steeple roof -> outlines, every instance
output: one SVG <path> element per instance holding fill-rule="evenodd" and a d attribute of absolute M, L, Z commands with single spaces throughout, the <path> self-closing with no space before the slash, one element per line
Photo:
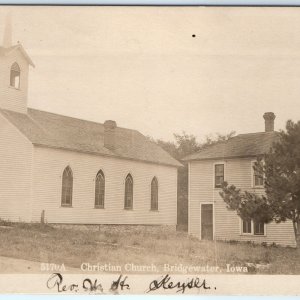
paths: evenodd
<path fill-rule="evenodd" d="M 0 56 L 7 56 L 11 54 L 15 51 L 20 50 L 21 53 L 28 62 L 32 67 L 36 67 L 35 66 L 33 62 L 23 47 L 21 43 L 15 44 L 17 45 L 12 45 L 12 31 L 11 16 L 9 13 L 6 18 L 5 27 L 3 37 L 3 43 L 1 47 L 0 45 Z"/>

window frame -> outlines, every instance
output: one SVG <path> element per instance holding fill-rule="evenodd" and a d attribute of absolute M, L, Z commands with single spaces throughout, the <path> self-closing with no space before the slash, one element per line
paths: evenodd
<path fill-rule="evenodd" d="M 159 187 L 158 180 L 156 176 L 154 176 L 151 181 L 150 186 L 150 211 L 154 211 L 154 212 L 158 211 L 158 207 L 159 193 Z M 156 184 L 156 207 L 153 208 L 152 203 L 153 205 L 152 198 L 153 200 L 152 195 L 153 195 L 152 192 L 153 191 L 152 188 L 152 183 L 155 182 Z"/>
<path fill-rule="evenodd" d="M 73 196 L 74 178 L 72 169 L 68 164 L 68 166 L 64 168 L 62 175 L 61 186 L 61 207 L 72 207 L 73 203 Z M 71 188 L 70 199 L 70 203 L 64 202 L 63 202 L 66 197 L 65 187 L 64 182 L 65 178 L 64 176 L 66 171 L 70 172 L 71 176 Z"/>
<path fill-rule="evenodd" d="M 244 233 L 243 230 L 243 223 L 244 221 L 241 217 L 240 220 L 240 235 L 245 236 L 256 236 L 254 237 L 266 236 L 267 234 L 267 227 L 265 222 L 264 225 L 264 233 L 262 234 L 255 234 L 255 223 L 253 219 L 251 219 L 251 232 L 249 233 Z"/>
<path fill-rule="evenodd" d="M 21 84 L 21 69 L 18 63 L 16 62 L 15 62 L 11 65 L 10 70 L 10 75 L 9 80 L 10 78 L 9 85 L 10 87 L 16 89 L 16 90 L 20 90 Z M 16 87 L 16 82 L 15 80 L 18 76 L 18 84 Z M 16 73 L 13 78 L 12 76 L 12 73 L 14 72 Z M 15 65 L 18 68 L 14 68 Z M 14 82 L 14 85 L 11 83 Z"/>
<path fill-rule="evenodd" d="M 253 235 L 258 236 L 265 236 L 266 224 L 261 222 L 259 223 L 255 223 L 253 220 Z M 255 233 L 255 225 L 258 224 L 263 224 L 263 233 L 262 234 L 258 233 Z"/>
<path fill-rule="evenodd" d="M 241 219 L 241 234 L 244 235 L 252 235 L 253 231 L 253 224 L 252 220 L 249 220 L 248 221 Z M 244 230 L 244 222 L 248 222 L 250 221 L 250 232 L 246 232 L 242 231 Z"/>
<path fill-rule="evenodd" d="M 105 207 L 105 200 L 106 182 L 104 173 L 102 169 L 100 169 L 97 173 L 95 179 L 95 189 L 94 208 L 97 209 L 104 209 Z M 97 204 L 96 202 L 97 198 L 97 187 L 98 179 L 101 175 L 102 178 L 104 183 L 103 194 L 103 203 L 101 204 Z M 101 185 L 99 188 L 99 191 L 101 191 Z"/>
<path fill-rule="evenodd" d="M 133 210 L 134 187 L 133 175 L 132 177 L 131 173 L 128 173 L 125 178 L 124 185 L 124 210 Z M 131 181 L 131 204 L 130 206 L 126 206 L 127 202 L 127 193 L 126 195 L 127 187 L 127 180 L 130 179 Z"/>
<path fill-rule="evenodd" d="M 223 182 L 226 181 L 226 165 L 225 161 L 221 161 L 213 163 L 213 188 L 216 189 L 221 189 L 221 184 L 220 186 L 216 186 L 216 166 L 219 165 L 223 165 Z"/>

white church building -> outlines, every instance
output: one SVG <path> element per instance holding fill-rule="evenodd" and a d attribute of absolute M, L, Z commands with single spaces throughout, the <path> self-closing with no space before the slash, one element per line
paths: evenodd
<path fill-rule="evenodd" d="M 33 109 L 27 107 L 28 76 L 30 67 L 35 66 L 21 44 L 12 45 L 10 26 L 7 26 L 4 35 L 3 46 L 0 46 L 0 219 L 16 222 L 44 222 L 62 224 L 136 224 L 159 225 L 177 225 L 177 168 L 182 165 L 157 145 L 135 130 L 118 127 L 115 121 L 109 120 L 103 124 L 74 118 Z"/>

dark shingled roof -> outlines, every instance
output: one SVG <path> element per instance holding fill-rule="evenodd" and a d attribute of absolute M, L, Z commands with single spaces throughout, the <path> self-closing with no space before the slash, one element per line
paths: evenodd
<path fill-rule="evenodd" d="M 2 109 L 0 109 L 0 113 L 8 120 L 35 145 L 64 149 L 94 154 L 110 156 L 172 166 L 178 167 L 182 165 L 164 150 L 137 131 L 118 127 L 116 128 L 115 147 L 113 151 L 104 147 L 104 128 L 103 124 L 74 118 L 33 109 L 28 109 L 28 113 L 24 114 Z"/>
<path fill-rule="evenodd" d="M 278 132 L 261 132 L 257 133 L 241 134 L 231 138 L 226 141 L 217 143 L 206 147 L 198 152 L 188 156 L 183 159 L 185 161 L 197 160 L 218 159 L 228 158 L 247 157 L 253 157 L 267 153 L 270 149 L 273 143 L 278 137 Z"/>

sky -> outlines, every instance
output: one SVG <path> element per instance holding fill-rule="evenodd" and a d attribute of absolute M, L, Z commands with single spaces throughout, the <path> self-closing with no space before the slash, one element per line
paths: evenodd
<path fill-rule="evenodd" d="M 119 126 L 138 130 L 145 135 L 172 141 L 174 133 L 186 132 L 195 135 L 200 142 L 207 135 L 217 133 L 226 134 L 232 131 L 239 133 L 259 132 L 264 131 L 263 112 L 273 111 L 276 115 L 275 130 L 284 129 L 287 119 L 299 121 L 300 103 L 300 8 L 266 7 L 88 7 L 29 7 L 9 7 L 0 7 L 0 34 L 3 34 L 5 16 L 11 11 L 13 24 L 13 42 L 20 41 L 34 62 L 36 67 L 30 69 L 28 103 L 29 107 L 102 123 L 108 119 L 115 120 Z"/>

